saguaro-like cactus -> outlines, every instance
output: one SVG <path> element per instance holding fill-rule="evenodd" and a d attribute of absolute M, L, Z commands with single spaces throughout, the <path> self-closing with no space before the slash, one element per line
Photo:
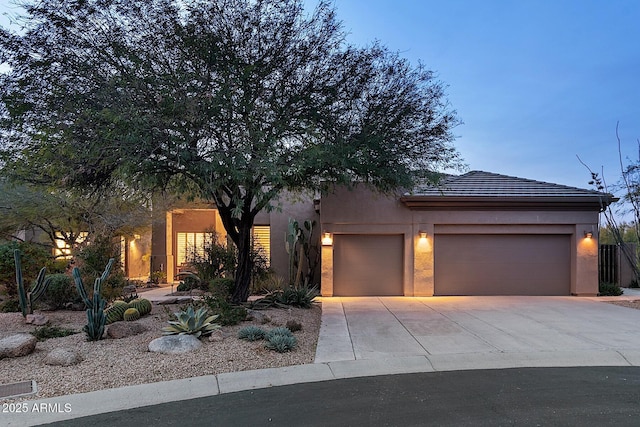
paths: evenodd
<path fill-rule="evenodd" d="M 86 312 L 88 322 L 84 329 L 89 339 L 93 341 L 102 339 L 106 322 L 106 316 L 104 312 L 106 301 L 102 298 L 100 293 L 102 284 L 107 278 L 115 261 L 113 258 L 111 258 L 101 276 L 95 279 L 92 298 L 88 297 L 78 268 L 73 268 L 73 275 L 77 290 L 80 296 L 84 302 L 87 308 Z"/>
<path fill-rule="evenodd" d="M 33 313 L 33 305 L 45 292 L 50 282 L 50 277 L 45 277 L 46 273 L 46 267 L 43 267 L 40 271 L 35 282 L 29 291 L 27 292 L 24 286 L 21 263 L 21 253 L 17 248 L 14 252 L 14 257 L 16 273 L 16 279 L 18 291 L 19 301 L 23 317 Z"/>
<path fill-rule="evenodd" d="M 300 265 L 295 263 L 298 257 L 297 250 L 298 242 L 301 235 L 301 231 L 299 228 L 298 222 L 290 218 L 287 229 L 285 233 L 285 250 L 289 257 L 289 285 L 292 286 L 298 279 L 300 272 Z"/>

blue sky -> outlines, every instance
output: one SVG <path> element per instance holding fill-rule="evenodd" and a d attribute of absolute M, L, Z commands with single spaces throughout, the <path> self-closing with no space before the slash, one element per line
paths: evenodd
<path fill-rule="evenodd" d="M 365 46 L 376 39 L 416 64 L 419 60 L 446 84 L 449 101 L 464 123 L 455 129 L 457 147 L 471 170 L 481 170 L 587 188 L 590 177 L 587 171 L 576 159 L 577 154 L 596 171 L 603 168 L 608 182 L 613 183 L 620 176 L 615 128 L 618 121 L 624 155 L 637 159 L 640 128 L 640 0 L 483 0 L 334 0 L 339 16 L 349 34 L 348 42 Z M 306 0 L 307 5 L 316 5 L 316 0 Z M 0 11 L 10 9 L 3 1 Z M 6 26 L 6 19 L 0 16 L 0 22 Z"/>
<path fill-rule="evenodd" d="M 615 129 L 618 120 L 624 155 L 637 159 L 637 140 L 640 136 L 640 0 L 525 0 L 521 1 L 423 0 L 335 0 L 339 18 L 350 33 L 349 42 L 362 45 L 377 39 L 412 61 L 420 61 L 438 74 L 439 78 L 448 85 L 448 97 L 464 124 L 455 129 L 457 147 L 472 170 L 481 170 L 587 188 L 590 177 L 586 169 L 576 159 L 577 154 L 593 169 L 600 170 L 603 166 L 608 183 L 616 181 L 620 173 Z"/>

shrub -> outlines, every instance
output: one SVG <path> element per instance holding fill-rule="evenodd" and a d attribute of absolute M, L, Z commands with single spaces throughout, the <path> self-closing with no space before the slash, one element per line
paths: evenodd
<path fill-rule="evenodd" d="M 235 270 L 237 262 L 237 254 L 234 245 L 228 245 L 223 242 L 215 232 L 206 232 L 203 247 L 199 248 L 192 247 L 188 249 L 187 258 L 188 263 L 197 273 L 203 284 L 208 284 L 214 279 L 222 276 L 226 273 L 231 273 Z"/>
<path fill-rule="evenodd" d="M 52 264 L 52 258 L 50 254 L 44 246 L 33 243 L 12 241 L 10 242 L 0 243 L 0 285 L 4 285 L 6 292 L 9 297 L 17 297 L 16 275 L 14 259 L 14 249 L 20 250 L 24 281 L 25 284 L 30 283 L 36 279 L 41 268 Z"/>
<path fill-rule="evenodd" d="M 259 340 L 264 339 L 265 335 L 266 335 L 266 331 L 259 327 L 251 325 L 253 326 L 248 326 L 243 328 L 239 330 L 237 335 L 239 339 L 243 339 L 249 341 L 255 341 Z"/>
<path fill-rule="evenodd" d="M 49 274 L 50 282 L 43 296 L 43 301 L 54 309 L 63 308 L 66 303 L 73 302 L 78 300 L 78 296 L 75 285 L 70 277 L 64 274 L 58 274 Z"/>
<path fill-rule="evenodd" d="M 640 288 L 640 283 L 639 285 L 638 281 L 639 280 L 633 279 L 630 283 L 628 287 L 631 288 Z"/>
<path fill-rule="evenodd" d="M 112 239 L 106 236 L 98 236 L 91 241 L 83 243 L 81 247 L 77 248 L 74 253 L 83 282 L 89 287 L 93 287 L 94 279 L 102 274 L 104 267 L 111 259 L 120 260 L 120 250 L 119 243 L 115 243 Z M 108 301 L 121 297 L 123 289 L 127 282 L 118 260 L 113 266 L 112 272 L 102 284 L 101 289 L 101 296 Z"/>
<path fill-rule="evenodd" d="M 306 285 L 296 287 L 291 287 L 284 290 L 281 297 L 280 302 L 287 305 L 304 308 L 310 308 L 314 300 L 319 294 L 317 286 L 309 287 Z"/>
<path fill-rule="evenodd" d="M 285 326 L 292 332 L 302 331 L 302 324 L 295 320 L 288 320 Z"/>
<path fill-rule="evenodd" d="M 218 315 L 218 321 L 221 325 L 226 326 L 235 325 L 246 319 L 247 315 L 247 311 L 245 307 L 239 305 L 235 305 L 223 298 L 209 296 L 205 296 L 203 299 L 204 304 L 209 308 L 212 313 Z"/>
<path fill-rule="evenodd" d="M 287 352 L 293 350 L 297 345 L 297 339 L 292 335 L 274 335 L 272 336 L 267 336 L 267 343 L 265 344 L 265 348 L 281 353 Z"/>
<path fill-rule="evenodd" d="M 271 271 L 260 277 L 256 278 L 252 283 L 251 292 L 253 294 L 267 294 L 276 291 L 281 291 L 285 288 L 284 279 L 280 276 Z"/>
<path fill-rule="evenodd" d="M 16 299 L 8 299 L 3 302 L 0 306 L 0 312 L 6 313 L 11 312 L 20 312 L 21 308 L 18 300 Z"/>
<path fill-rule="evenodd" d="M 183 292 L 190 291 L 192 288 L 183 281 L 181 281 L 177 287 L 176 290 L 178 292 Z"/>
<path fill-rule="evenodd" d="M 58 326 L 46 326 L 38 328 L 31 332 L 32 335 L 36 337 L 38 341 L 43 341 L 47 339 L 63 337 L 79 333 L 79 332 L 71 329 L 56 327 Z"/>
<path fill-rule="evenodd" d="M 281 307 L 291 306 L 303 308 L 311 308 L 314 299 L 319 295 L 317 285 L 310 288 L 306 285 L 302 286 L 289 288 L 282 291 L 275 291 L 268 294 L 264 297 L 256 300 L 251 304 L 251 308 L 258 309 L 262 309 L 270 307 Z"/>
<path fill-rule="evenodd" d="M 209 285 L 209 291 L 215 296 L 219 296 L 224 298 L 228 298 L 233 292 L 235 287 L 235 280 L 230 278 L 219 277 L 212 280 Z"/>
<path fill-rule="evenodd" d="M 51 274 L 63 274 L 69 271 L 70 269 L 70 261 L 67 259 L 57 259 L 50 262 L 48 266 L 47 264 L 48 270 Z"/>
<path fill-rule="evenodd" d="M 600 283 L 599 286 L 599 295 L 602 296 L 618 296 L 623 294 L 623 290 L 616 284 L 612 283 Z"/>

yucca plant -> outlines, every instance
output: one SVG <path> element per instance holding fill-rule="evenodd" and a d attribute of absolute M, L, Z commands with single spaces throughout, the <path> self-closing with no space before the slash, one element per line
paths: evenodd
<path fill-rule="evenodd" d="M 311 308 L 313 301 L 319 294 L 317 286 L 310 287 L 306 284 L 302 286 L 288 288 L 284 290 L 280 297 L 280 302 L 286 305 L 303 308 Z"/>
<path fill-rule="evenodd" d="M 214 331 L 220 328 L 219 323 L 212 323 L 219 317 L 216 315 L 208 316 L 208 311 L 206 307 L 202 307 L 195 311 L 191 305 L 185 310 L 180 312 L 174 313 L 176 317 L 177 321 L 169 321 L 169 326 L 163 327 L 162 330 L 164 335 L 183 334 L 189 334 L 197 337 L 210 335 Z"/>

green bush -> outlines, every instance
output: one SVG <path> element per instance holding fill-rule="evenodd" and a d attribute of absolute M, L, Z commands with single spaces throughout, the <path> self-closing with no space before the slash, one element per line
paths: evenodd
<path fill-rule="evenodd" d="M 68 259 L 56 259 L 51 262 L 47 267 L 48 267 L 48 272 L 51 274 L 63 274 L 70 270 L 70 263 Z"/>
<path fill-rule="evenodd" d="M 0 304 L 0 312 L 6 313 L 13 312 L 21 312 L 21 308 L 18 300 L 16 299 L 10 299 L 6 300 Z"/>
<path fill-rule="evenodd" d="M 212 313 L 218 315 L 218 322 L 224 326 L 235 325 L 245 320 L 247 316 L 247 311 L 245 307 L 232 304 L 227 300 L 223 298 L 210 296 L 205 296 L 203 300 L 204 303 Z"/>
<path fill-rule="evenodd" d="M 230 278 L 219 277 L 214 279 L 210 281 L 209 288 L 208 290 L 215 296 L 219 296 L 224 298 L 228 298 L 231 294 L 232 295 L 235 288 L 235 280 Z"/>
<path fill-rule="evenodd" d="M 226 274 L 230 274 L 235 271 L 237 260 L 237 252 L 234 245 L 228 245 L 222 242 L 216 232 L 207 232 L 205 236 L 203 248 L 189 248 L 187 255 L 187 259 L 188 263 L 197 274 L 203 284 L 208 284 L 213 280 Z"/>
<path fill-rule="evenodd" d="M 14 257 L 14 250 L 19 249 L 22 255 L 21 259 L 24 279 L 24 284 L 33 282 L 36 278 L 41 268 L 51 264 L 53 259 L 46 247 L 35 243 L 10 241 L 8 242 L 0 243 L 0 285 L 4 286 L 6 293 L 9 297 L 17 297 L 17 292 L 16 277 Z"/>
<path fill-rule="evenodd" d="M 239 330 L 237 335 L 239 339 L 243 339 L 249 341 L 255 341 L 259 340 L 264 339 L 265 335 L 266 335 L 266 331 L 259 327 L 251 325 L 253 326 L 248 326 L 243 328 Z"/>
<path fill-rule="evenodd" d="M 46 326 L 45 326 L 35 329 L 31 334 L 36 337 L 38 341 L 43 341 L 47 339 L 63 337 L 79 333 L 79 332 L 71 329 L 56 327 L 58 326 Z"/>
<path fill-rule="evenodd" d="M 48 287 L 43 296 L 42 301 L 54 309 L 64 308 L 65 303 L 77 301 L 79 297 L 74 283 L 70 277 L 64 274 L 49 274 L 50 281 Z"/>
<path fill-rule="evenodd" d="M 282 291 L 275 291 L 268 294 L 264 297 L 256 300 L 251 304 L 251 308 L 256 309 L 263 309 L 271 307 L 276 307 L 281 308 L 289 306 L 304 308 L 311 308 L 314 299 L 319 295 L 317 286 L 309 287 L 305 284 L 304 286 L 288 288 Z"/>
<path fill-rule="evenodd" d="M 616 284 L 612 283 L 600 283 L 599 286 L 599 295 L 602 296 L 618 296 L 623 294 L 623 290 Z"/>
<path fill-rule="evenodd" d="M 276 291 L 282 291 L 285 287 L 284 279 L 272 271 L 270 271 L 252 281 L 251 286 L 251 293 L 254 295 L 263 294 L 267 294 Z"/>
<path fill-rule="evenodd" d="M 109 237 L 103 236 L 98 236 L 89 242 L 85 242 L 82 246 L 76 249 L 74 253 L 84 283 L 88 288 L 93 289 L 94 280 L 101 275 L 110 259 L 120 260 L 120 248 L 119 244 Z M 121 267 L 120 261 L 116 261 L 106 281 L 102 284 L 101 291 L 101 295 L 105 300 L 110 301 L 117 299 L 122 295 L 122 291 L 127 282 Z"/>

